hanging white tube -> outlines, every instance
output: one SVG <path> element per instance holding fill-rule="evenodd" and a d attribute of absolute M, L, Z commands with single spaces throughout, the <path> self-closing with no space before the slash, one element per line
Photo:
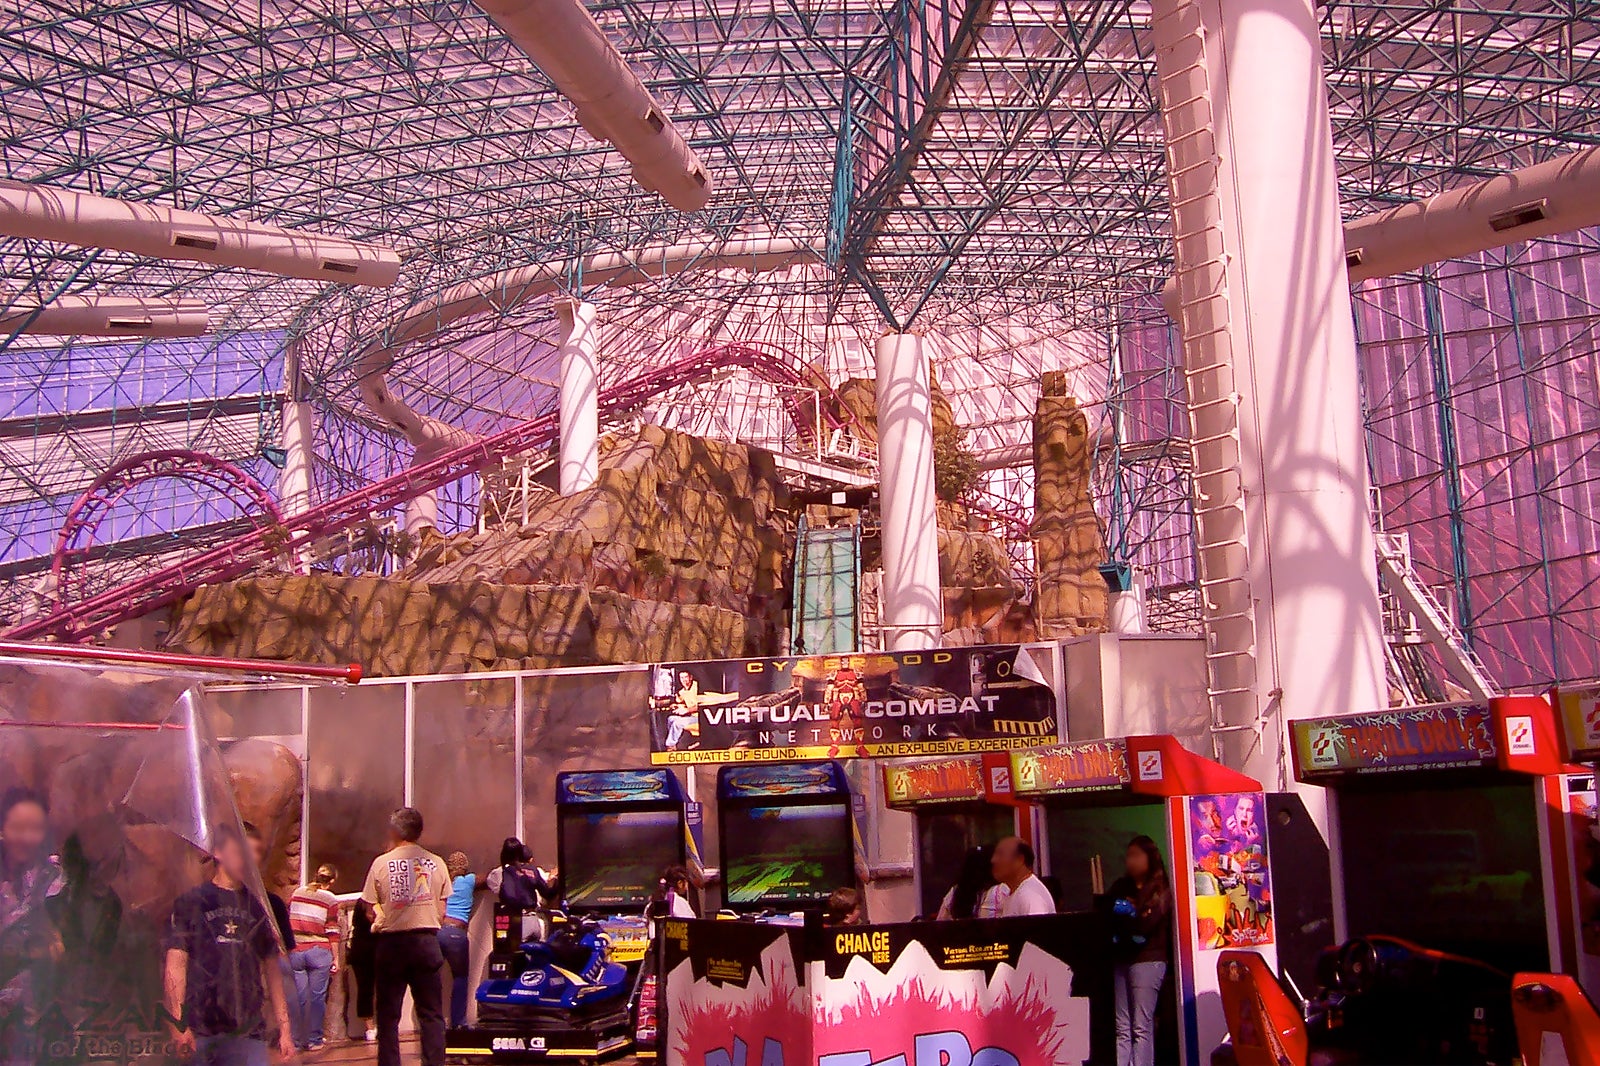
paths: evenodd
<path fill-rule="evenodd" d="M 1435 262 L 1466 256 L 1520 241 L 1574 231 L 1600 223 L 1600 147 L 1588 149 L 1357 219 L 1344 226 L 1346 261 L 1351 283 L 1413 270 Z"/>
<path fill-rule="evenodd" d="M 1600 148 L 1590 148 L 1356 219 L 1343 225 L 1346 265 L 1351 286 L 1372 278 L 1398 274 L 1450 259 L 1465 257 L 1503 246 L 1600 225 Z M 1176 320 L 1176 281 L 1170 278 L 1160 294 L 1165 311 Z"/>
<path fill-rule="evenodd" d="M 0 335 L 16 331 L 30 335 L 130 337 L 190 337 L 205 334 L 209 324 L 209 308 L 199 301 L 89 296 L 59 296 L 42 306 L 11 306 L 0 312 Z"/>
<path fill-rule="evenodd" d="M 156 259 L 200 262 L 286 276 L 355 285 L 388 286 L 397 280 L 400 264 L 398 253 L 389 248 L 226 217 L 216 217 L 154 204 L 123 201 L 66 189 L 0 180 L 0 236 L 52 241 L 87 247 L 119 250 Z"/>
<path fill-rule="evenodd" d="M 426 492 L 413 497 L 405 503 L 405 530 L 414 535 L 419 535 L 423 529 L 437 528 L 438 512 L 438 499 L 436 490 Z"/>
<path fill-rule="evenodd" d="M 744 269 L 754 272 L 778 270 L 804 261 L 815 261 L 823 252 L 819 241 L 797 237 L 775 236 L 651 246 L 629 253 L 605 253 L 579 259 L 532 264 L 456 285 L 403 315 L 378 342 L 364 349 L 356 359 L 355 372 L 361 395 L 369 407 L 419 447 L 449 447 L 472 443 L 473 435 L 415 411 L 392 393 L 383 377 L 401 349 L 437 335 L 456 322 L 488 312 L 504 313 L 558 290 L 572 277 L 581 277 L 585 286 L 629 287 L 688 270 Z"/>
<path fill-rule="evenodd" d="M 579 123 L 593 136 L 612 143 L 631 164 L 634 180 L 645 189 L 659 193 L 673 206 L 684 212 L 698 211 L 709 201 L 713 184 L 705 167 L 579 0 L 474 0 L 554 83 L 574 106 Z"/>
<path fill-rule="evenodd" d="M 883 622 L 886 648 L 903 651 L 937 647 L 942 631 L 942 605 L 939 572 L 933 462 L 932 403 L 928 364 L 923 338 L 912 334 L 889 334 L 879 338 L 875 346 L 877 413 L 883 570 Z"/>
<path fill-rule="evenodd" d="M 599 441 L 597 350 L 598 346 L 597 308 L 589 303 L 568 300 L 558 302 L 556 309 L 562 333 L 559 346 L 560 374 L 560 432 L 559 487 L 564 496 L 592 487 L 598 475 Z"/>

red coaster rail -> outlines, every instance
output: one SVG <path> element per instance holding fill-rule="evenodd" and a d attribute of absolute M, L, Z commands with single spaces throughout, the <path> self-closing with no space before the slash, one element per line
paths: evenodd
<path fill-rule="evenodd" d="M 0 632 L 0 640 L 33 640 L 50 636 L 66 642 L 85 640 L 108 627 L 168 606 L 200 587 L 238 578 L 283 557 L 291 557 L 316 541 L 344 531 L 430 491 L 493 466 L 514 455 L 546 446 L 559 437 L 559 412 L 551 411 L 285 519 L 281 526 L 262 527 L 198 554 Z M 602 417 L 616 418 L 657 395 L 731 367 L 744 368 L 773 383 L 826 390 L 825 378 L 784 351 L 757 345 L 732 344 L 716 347 L 652 370 L 602 390 L 598 401 Z M 789 407 L 798 428 L 814 428 L 797 402 Z M 835 418 L 824 410 L 824 424 L 837 429 Z"/>

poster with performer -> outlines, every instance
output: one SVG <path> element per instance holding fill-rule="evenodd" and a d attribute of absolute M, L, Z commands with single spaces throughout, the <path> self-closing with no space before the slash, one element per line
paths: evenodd
<path fill-rule="evenodd" d="M 1048 676 L 1050 649 L 1005 645 L 955 649 L 660 664 L 652 667 L 651 709 L 652 757 L 655 763 L 789 762 L 810 759 L 907 756 L 1008 750 L 1052 742 L 1057 736 L 1058 709 Z"/>
<path fill-rule="evenodd" d="M 1191 846 L 1198 941 L 1202 949 L 1256 947 L 1273 944 L 1272 896 L 1265 821 L 1265 796 L 1259 793 L 1197 795 L 1189 798 Z"/>

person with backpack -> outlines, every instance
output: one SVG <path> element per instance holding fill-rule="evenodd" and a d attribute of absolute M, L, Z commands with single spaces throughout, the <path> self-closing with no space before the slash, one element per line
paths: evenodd
<path fill-rule="evenodd" d="M 500 865 L 486 874 L 485 885 L 504 907 L 520 910 L 522 914 L 522 940 L 539 939 L 543 934 L 543 924 L 538 912 L 556 901 L 559 897 L 556 871 L 547 871 L 534 864 L 531 849 L 515 836 L 504 839 L 500 855 Z"/>

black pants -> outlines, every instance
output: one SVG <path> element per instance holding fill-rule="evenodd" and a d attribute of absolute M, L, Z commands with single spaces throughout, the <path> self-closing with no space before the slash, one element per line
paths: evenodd
<path fill-rule="evenodd" d="M 383 933 L 375 935 L 375 999 L 378 1042 L 378 1066 L 401 1066 L 399 1030 L 405 992 L 410 989 L 421 1038 L 422 1066 L 443 1066 L 445 1055 L 445 1025 L 442 1007 L 442 970 L 444 962 L 435 929 L 406 932 Z"/>
<path fill-rule="evenodd" d="M 362 1021 L 364 1028 L 375 1017 L 374 998 L 374 947 L 369 943 L 366 951 L 359 956 L 353 954 L 347 958 L 347 964 L 354 981 L 354 997 L 356 1014 Z"/>

